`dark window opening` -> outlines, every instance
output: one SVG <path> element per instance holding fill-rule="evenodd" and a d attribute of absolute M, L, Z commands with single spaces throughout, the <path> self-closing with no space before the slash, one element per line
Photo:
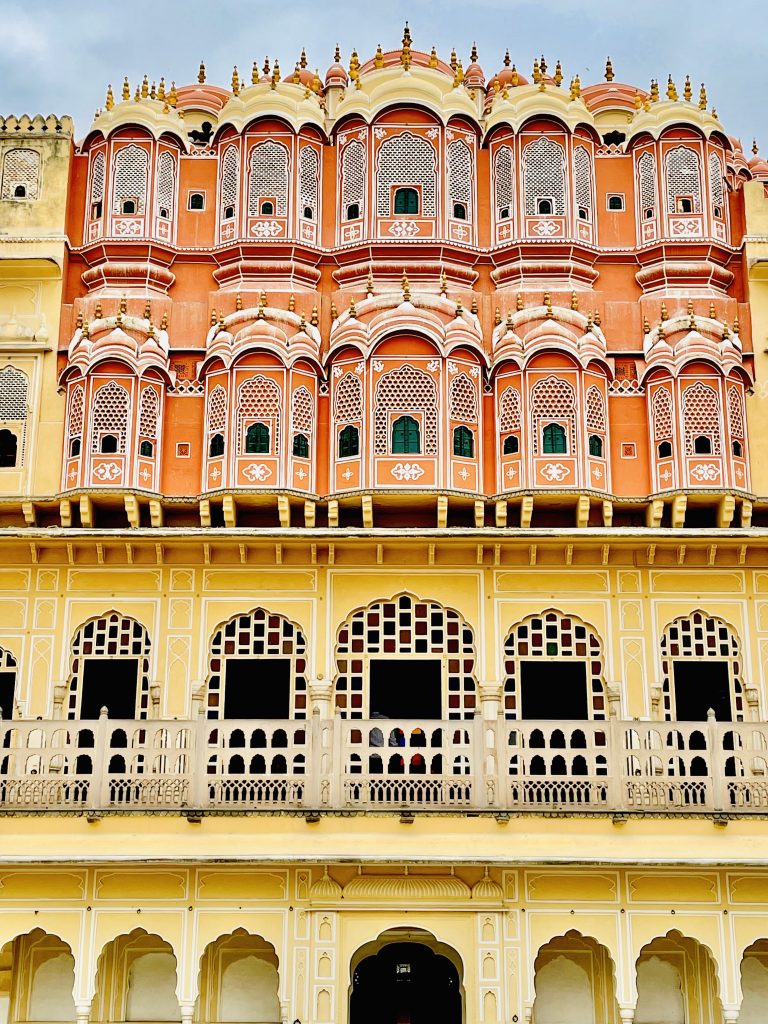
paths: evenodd
<path fill-rule="evenodd" d="M 392 424 L 392 454 L 420 454 L 420 428 L 418 422 L 411 416 L 401 416 Z"/>
<path fill-rule="evenodd" d="M 676 212 L 682 214 L 688 214 L 693 213 L 693 199 L 690 197 L 676 197 Z"/>
<path fill-rule="evenodd" d="M 597 435 L 591 435 L 589 438 L 589 455 L 597 457 L 602 457 L 603 453 L 603 442 L 601 437 Z"/>
<path fill-rule="evenodd" d="M 544 427 L 542 434 L 542 446 L 544 454 L 565 454 L 567 451 L 566 430 L 559 424 L 553 423 Z"/>
<path fill-rule="evenodd" d="M 101 437 L 99 449 L 101 454 L 115 454 L 118 450 L 118 438 L 114 435 L 110 434 L 106 434 Z"/>
<path fill-rule="evenodd" d="M 551 199 L 538 199 L 536 203 L 537 214 L 541 216 L 550 216 L 553 212 L 553 205 Z"/>
<path fill-rule="evenodd" d="M 0 468 L 6 468 L 15 467 L 17 463 L 18 449 L 18 439 L 12 431 L 3 428 L 0 432 Z"/>
<path fill-rule="evenodd" d="M 233 219 L 235 216 L 235 208 L 232 204 L 224 208 L 224 219 L 227 220 Z"/>
<path fill-rule="evenodd" d="M 271 658 L 228 658 L 226 662 L 224 685 L 223 717 L 227 719 L 290 719 L 291 699 L 291 659 Z"/>
<path fill-rule="evenodd" d="M 718 721 L 732 721 L 729 673 L 727 662 L 714 660 L 700 661 L 686 660 L 673 662 L 674 672 L 674 686 L 676 717 L 677 721 L 706 721 L 709 709 L 713 710 Z"/>
<path fill-rule="evenodd" d="M 419 214 L 419 195 L 416 189 L 410 188 L 400 188 L 395 191 L 394 200 L 394 215 L 409 214 Z"/>
<path fill-rule="evenodd" d="M 578 218 L 585 221 L 589 221 L 589 212 L 586 207 L 578 207 Z"/>
<path fill-rule="evenodd" d="M 732 443 L 732 451 L 734 456 L 739 457 L 743 457 L 743 447 L 740 441 L 734 440 Z"/>
<path fill-rule="evenodd" d="M 644 219 L 653 219 L 655 215 L 654 208 L 650 207 L 646 207 L 644 211 Z"/>
<path fill-rule="evenodd" d="M 91 215 L 92 219 L 96 220 L 101 218 L 103 214 L 103 204 L 101 200 L 92 204 Z"/>
<path fill-rule="evenodd" d="M 304 458 L 309 458 L 309 442 L 307 437 L 302 434 L 296 434 L 293 439 L 293 456 Z"/>
<path fill-rule="evenodd" d="M 626 140 L 626 134 L 616 130 L 614 130 L 603 135 L 603 141 L 605 145 L 619 145 Z"/>
<path fill-rule="evenodd" d="M 140 456 L 149 458 L 153 457 L 154 453 L 154 446 L 152 442 L 147 440 L 140 442 L 139 451 Z"/>
<path fill-rule="evenodd" d="M 132 199 L 127 199 L 122 202 L 121 207 L 121 213 L 125 215 L 130 215 L 136 213 L 137 205 L 136 200 Z"/>
<path fill-rule="evenodd" d="M 139 664 L 138 659 L 132 658 L 114 657 L 110 658 L 85 658 L 83 670 L 80 709 L 80 718 L 86 720 L 98 719 L 102 707 L 107 707 L 110 719 L 135 719 Z"/>
<path fill-rule="evenodd" d="M 470 429 L 463 425 L 455 428 L 453 435 L 453 452 L 455 456 L 466 458 L 474 458 L 474 434 Z"/>
<path fill-rule="evenodd" d="M 434 953 L 425 943 L 388 943 L 376 954 L 363 959 L 353 972 L 350 1006 L 350 1024 L 427 1024 L 438 1020 L 443 1024 L 462 1024 L 462 998 L 458 972 L 448 958 Z"/>
<path fill-rule="evenodd" d="M 274 203 L 268 200 L 262 202 L 260 206 L 260 214 L 263 216 L 274 216 Z"/>
<path fill-rule="evenodd" d="M 254 423 L 247 428 L 245 442 L 245 452 L 249 454 L 259 453 L 264 454 L 270 453 L 270 432 L 268 427 L 262 423 Z"/>
<path fill-rule="evenodd" d="M 162 219 L 170 219 L 170 210 L 166 207 L 161 207 L 159 210 L 159 217 Z"/>
<path fill-rule="evenodd" d="M 705 435 L 699 435 L 694 440 L 694 452 L 697 454 L 711 454 L 712 450 L 712 443 L 710 438 Z"/>
<path fill-rule="evenodd" d="M 70 443 L 70 458 L 78 457 L 81 452 L 81 438 L 73 438 Z"/>
<path fill-rule="evenodd" d="M 559 720 L 568 721 L 589 719 L 589 698 L 587 688 L 586 666 L 583 662 L 561 661 L 542 658 L 536 661 L 521 662 L 520 689 L 521 717 L 527 720 Z"/>
<path fill-rule="evenodd" d="M 510 454 L 517 454 L 519 451 L 519 439 L 515 434 L 505 437 L 503 444 L 503 454 L 507 455 Z"/>
<path fill-rule="evenodd" d="M 608 211 L 624 211 L 624 197 L 620 195 L 612 195 L 608 197 Z"/>
<path fill-rule="evenodd" d="M 661 441 L 657 447 L 657 454 L 659 459 L 664 459 L 672 457 L 672 445 L 670 441 Z"/>
<path fill-rule="evenodd" d="M 350 457 L 359 455 L 359 432 L 358 428 L 352 425 L 348 425 L 341 430 L 339 434 L 338 453 L 340 458 Z"/>
<path fill-rule="evenodd" d="M 14 191 L 14 198 L 26 198 L 27 194 L 26 185 L 20 184 L 15 186 Z"/>
<path fill-rule="evenodd" d="M 454 219 L 467 220 L 467 208 L 465 204 L 457 202 L 453 204 L 453 215 Z"/>
<path fill-rule="evenodd" d="M 309 206 L 305 206 L 303 215 L 305 219 L 313 220 L 314 216 L 314 210 Z"/>
<path fill-rule="evenodd" d="M 191 211 L 200 211 L 204 210 L 205 204 L 205 198 L 204 193 L 194 192 L 189 195 L 188 208 Z"/>
<path fill-rule="evenodd" d="M 223 456 L 224 452 L 224 435 L 218 432 L 211 437 L 209 445 L 209 457 L 213 458 Z"/>
<path fill-rule="evenodd" d="M 504 207 L 499 210 L 499 219 L 509 219 L 510 215 L 510 207 Z"/>
<path fill-rule="evenodd" d="M 5 722 L 13 717 L 15 693 L 16 673 L 13 671 L 0 672 L 0 714 Z"/>
<path fill-rule="evenodd" d="M 410 657 L 401 659 L 372 659 L 369 664 L 370 694 L 370 718 L 396 719 L 401 718 L 438 720 L 442 719 L 442 672 L 440 659 L 414 659 Z"/>
<path fill-rule="evenodd" d="M 723 216 L 723 212 L 722 207 L 718 206 L 714 206 L 714 216 L 721 219 Z"/>
<path fill-rule="evenodd" d="M 359 219 L 361 215 L 360 209 L 360 205 L 356 203 L 347 206 L 346 213 L 346 219 L 348 220 Z"/>

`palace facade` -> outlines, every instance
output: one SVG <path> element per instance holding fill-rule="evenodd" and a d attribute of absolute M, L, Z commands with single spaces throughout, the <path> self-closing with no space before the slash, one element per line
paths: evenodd
<path fill-rule="evenodd" d="M 618 83 L 609 59 L 603 81 L 589 85 L 540 59 L 525 76 L 510 60 L 486 77 L 474 48 L 467 62 L 415 50 L 407 26 L 400 48 L 313 72 L 303 56 L 286 76 L 275 61 L 221 88 L 206 81 L 112 86 L 81 142 L 67 117 L 0 118 L 0 1022 L 295 1024 L 763 1024 L 768 1004 L 768 454 L 768 163 L 727 134 L 702 87 L 653 80 L 649 89 Z"/>

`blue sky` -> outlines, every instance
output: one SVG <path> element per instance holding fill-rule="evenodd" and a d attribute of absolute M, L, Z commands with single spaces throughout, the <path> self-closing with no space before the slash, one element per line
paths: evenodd
<path fill-rule="evenodd" d="M 228 85 L 235 62 L 247 78 L 252 61 L 277 56 L 286 74 L 305 45 L 311 65 L 325 72 L 338 41 L 345 63 L 353 46 L 365 60 L 380 41 L 385 50 L 399 44 L 405 19 L 409 20 L 416 49 L 435 47 L 446 58 L 454 45 L 466 63 L 472 42 L 476 40 L 487 77 L 499 68 L 506 46 L 521 71 L 529 72 L 534 56 L 544 53 L 552 66 L 561 58 L 566 79 L 579 72 L 583 84 L 601 79 L 606 55 L 613 59 L 617 80 L 645 86 L 653 76 L 663 83 L 671 72 L 680 86 L 689 72 L 695 88 L 703 81 L 728 133 L 742 138 L 746 151 L 755 135 L 768 157 L 768 0 L 743 0 L 730 4 L 704 0 L 543 0 L 453 0 L 374 3 L 370 1 L 328 0 L 281 2 L 257 0 L 122 0 L 37 0 L 33 3 L 0 0 L 0 113 L 68 113 L 75 118 L 78 137 L 83 135 L 110 81 L 117 92 L 125 73 L 133 83 L 144 74 L 182 83 L 194 80 L 200 59 L 205 58 L 210 80 Z"/>

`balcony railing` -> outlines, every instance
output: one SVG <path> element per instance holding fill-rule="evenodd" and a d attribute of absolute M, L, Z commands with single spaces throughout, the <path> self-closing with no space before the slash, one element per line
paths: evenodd
<path fill-rule="evenodd" d="M 768 814 L 768 723 L 674 723 L 638 721 L 579 722 L 482 720 L 452 721 L 311 719 L 307 721 L 119 721 L 103 717 L 96 721 L 12 721 L 0 723 L 0 811 L 84 810 L 226 812 L 257 810 L 392 810 L 592 813 L 657 813 Z"/>

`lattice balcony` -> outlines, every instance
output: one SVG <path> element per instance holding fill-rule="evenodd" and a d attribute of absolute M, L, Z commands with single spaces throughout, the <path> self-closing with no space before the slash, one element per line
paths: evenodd
<path fill-rule="evenodd" d="M 103 717 L 97 721 L 14 721 L 1 724 L 0 811 L 155 811 L 193 813 L 260 811 L 392 811 L 591 814 L 768 814 L 768 723 L 574 722 L 467 719 L 446 721 L 312 719 L 308 721 L 118 721 Z"/>

